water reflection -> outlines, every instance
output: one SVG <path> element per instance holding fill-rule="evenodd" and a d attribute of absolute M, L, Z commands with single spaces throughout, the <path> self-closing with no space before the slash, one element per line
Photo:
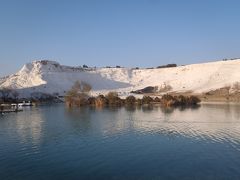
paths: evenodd
<path fill-rule="evenodd" d="M 0 170 L 0 179 L 8 179 L 5 177 L 12 177 L 9 179 L 56 179 L 60 177 L 64 179 L 116 179 L 129 179 L 137 177 L 143 177 L 143 179 L 166 179 L 171 176 L 175 179 L 190 177 L 189 179 L 211 177 L 227 179 L 233 175 L 240 177 L 239 167 L 240 143 L 240 118 L 239 105 L 211 105 L 207 104 L 194 108 L 164 108 L 157 106 L 142 107 L 104 108 L 100 109 L 90 108 L 77 108 L 69 109 L 62 105 L 57 106 L 33 108 L 20 113 L 9 114 L 0 118 L 0 156 L 1 163 Z"/>
<path fill-rule="evenodd" d="M 70 122 L 71 126 L 73 127 L 75 131 L 88 131 L 91 127 L 91 110 L 88 108 L 84 108 L 84 107 L 82 108 L 74 109 L 65 108 L 65 116 L 64 116 L 66 121 L 69 122 Z"/>
<path fill-rule="evenodd" d="M 21 113 L 17 114 L 15 123 L 11 125 L 15 126 L 16 132 L 18 133 L 20 140 L 20 142 L 25 143 L 30 143 L 30 142 L 35 145 L 37 145 L 40 143 L 42 135 L 42 127 L 43 123 L 45 120 L 43 116 L 45 114 L 40 111 L 33 111 L 25 109 L 25 113 Z"/>
<path fill-rule="evenodd" d="M 240 143 L 240 118 L 239 108 L 240 106 L 236 105 L 202 105 L 201 109 L 200 107 L 191 108 L 178 109 L 170 108 L 163 108 L 159 107 L 158 110 L 152 111 L 150 115 L 144 111 L 138 110 L 131 114 L 132 117 L 130 118 L 134 120 L 134 129 L 140 132 L 145 133 L 155 133 L 168 135 L 183 136 L 190 138 L 192 138 L 204 140 L 208 139 L 214 142 L 223 142 L 228 141 L 231 145 L 239 147 Z"/>
<path fill-rule="evenodd" d="M 240 144 L 240 113 L 238 110 L 240 106 L 236 105 L 207 105 L 197 106 L 190 108 L 165 108 L 157 106 L 130 107 L 118 108 L 106 108 L 102 109 L 84 108 L 77 110 L 71 110 L 67 112 L 68 119 L 72 121 L 73 128 L 85 129 L 87 131 L 94 131 L 107 136 L 132 131 L 144 134 L 144 133 L 168 135 L 181 136 L 198 139 L 209 139 L 215 142 L 229 141 L 231 143 Z"/>
<path fill-rule="evenodd" d="M 106 138 L 131 132 L 135 132 L 141 134 L 158 134 L 162 135 L 180 137 L 180 136 L 200 140 L 209 140 L 213 142 L 227 142 L 232 146 L 239 149 L 240 139 L 240 105 L 222 105 L 204 104 L 204 105 L 191 108 L 165 108 L 157 106 L 129 107 L 117 108 L 119 107 L 105 108 L 100 109 L 92 108 L 76 108 L 70 109 L 63 106 L 48 108 L 41 108 L 29 110 L 12 116 L 14 116 L 15 120 L 11 122 L 11 130 L 14 129 L 18 135 L 21 142 L 26 143 L 30 142 L 36 145 L 40 144 L 41 140 L 45 137 L 45 141 L 52 141 L 48 136 L 50 134 L 53 140 L 65 134 L 63 131 L 68 131 L 72 134 L 77 134 L 83 136 L 87 134 L 93 134 Z"/>

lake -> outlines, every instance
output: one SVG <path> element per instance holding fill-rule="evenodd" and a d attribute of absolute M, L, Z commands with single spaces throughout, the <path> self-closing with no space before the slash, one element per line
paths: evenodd
<path fill-rule="evenodd" d="M 92 108 L 68 109 L 63 104 L 58 105 L 27 108 L 22 112 L 7 114 L 0 117 L 0 179 L 28 179 L 32 180 L 41 179 L 161 179 L 240 179 L 240 105 L 218 104 L 204 104 L 200 107 L 168 109 L 157 107 L 130 108 L 110 108 L 96 109 Z"/>

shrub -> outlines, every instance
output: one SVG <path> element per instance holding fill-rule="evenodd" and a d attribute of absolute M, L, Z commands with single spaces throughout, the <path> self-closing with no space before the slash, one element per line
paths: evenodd
<path fill-rule="evenodd" d="M 161 99 L 159 97 L 155 97 L 154 102 L 161 102 Z"/>
<path fill-rule="evenodd" d="M 96 98 L 94 97 L 89 97 L 87 100 L 87 104 L 92 106 L 95 105 Z"/>
<path fill-rule="evenodd" d="M 142 105 L 142 99 L 137 99 L 136 102 L 138 106 Z"/>
<path fill-rule="evenodd" d="M 172 100 L 173 98 L 174 97 L 168 94 L 164 94 L 161 99 L 163 100 L 161 101 L 166 101 L 164 100 L 168 101 L 166 100 Z"/>
<path fill-rule="evenodd" d="M 178 104 L 181 105 L 186 105 L 188 100 L 188 98 L 182 95 L 181 95 L 177 97 Z"/>
<path fill-rule="evenodd" d="M 111 106 L 121 106 L 123 104 L 123 100 L 119 98 L 118 93 L 116 92 L 109 92 L 106 96 L 106 97 L 108 101 L 108 105 Z"/>
<path fill-rule="evenodd" d="M 195 105 L 201 102 L 201 101 L 198 97 L 194 96 L 190 96 L 189 99 L 189 100 L 188 104 L 191 105 Z"/>
<path fill-rule="evenodd" d="M 65 101 L 69 107 L 76 106 L 81 106 L 89 103 L 88 100 L 89 97 L 88 94 L 90 92 L 91 88 L 91 86 L 85 82 L 82 82 L 76 81 L 70 90 L 66 93 L 65 100 Z"/>
<path fill-rule="evenodd" d="M 166 94 L 167 95 L 163 95 L 161 100 L 163 105 L 167 107 L 173 106 L 177 104 L 177 99 L 170 95 Z"/>
<path fill-rule="evenodd" d="M 89 93 L 90 92 L 92 88 L 88 83 L 84 82 L 82 82 L 81 92 L 82 91 L 84 93 Z"/>
<path fill-rule="evenodd" d="M 80 106 L 86 105 L 88 101 L 88 96 L 87 95 L 83 93 L 79 93 L 76 97 L 73 98 L 74 103 L 73 101 L 74 105 L 75 105 L 79 107 Z"/>
<path fill-rule="evenodd" d="M 118 98 L 118 93 L 114 91 L 109 92 L 106 96 L 106 97 L 108 100 L 112 100 Z"/>
<path fill-rule="evenodd" d="M 163 95 L 161 100 L 163 105 L 168 107 L 173 106 L 184 106 L 195 105 L 199 103 L 200 101 L 200 99 L 198 97 L 194 96 L 187 97 L 185 96 L 179 95 L 181 96 L 173 96 L 166 94 L 167 95 Z"/>
<path fill-rule="evenodd" d="M 90 85 L 87 83 L 83 81 L 82 82 L 76 81 L 72 87 L 70 91 L 74 91 L 78 93 L 89 93 L 91 90 L 91 85 Z"/>
<path fill-rule="evenodd" d="M 143 96 L 142 100 L 142 104 L 149 104 L 153 102 L 153 98 L 149 96 Z"/>
<path fill-rule="evenodd" d="M 107 98 L 102 95 L 99 95 L 95 100 L 95 106 L 98 107 L 102 107 L 107 105 L 108 103 L 108 102 Z"/>
<path fill-rule="evenodd" d="M 136 103 L 136 99 L 133 95 L 129 95 L 131 96 L 126 97 L 125 102 L 126 105 L 134 105 Z"/>

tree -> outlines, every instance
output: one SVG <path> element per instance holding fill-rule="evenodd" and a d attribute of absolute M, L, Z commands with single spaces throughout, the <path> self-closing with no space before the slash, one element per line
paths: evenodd
<path fill-rule="evenodd" d="M 66 94 L 65 99 L 65 101 L 69 107 L 74 106 L 72 105 L 81 106 L 87 104 L 89 95 L 88 96 L 89 91 L 90 93 L 91 87 L 88 83 L 84 82 L 82 82 L 76 81 L 72 87 Z"/>
<path fill-rule="evenodd" d="M 196 105 L 202 101 L 196 96 L 191 96 L 190 95 L 188 104 L 191 105 Z"/>
<path fill-rule="evenodd" d="M 81 90 L 83 93 L 89 93 L 91 91 L 92 87 L 87 83 L 83 81 L 82 83 Z"/>
<path fill-rule="evenodd" d="M 136 99 L 133 95 L 129 95 L 131 96 L 126 97 L 125 102 L 126 105 L 134 105 L 136 103 Z"/>
<path fill-rule="evenodd" d="M 149 96 L 143 96 L 142 101 L 143 104 L 149 104 L 153 102 L 153 98 Z"/>
<path fill-rule="evenodd" d="M 72 87 L 70 91 L 72 91 L 76 93 L 89 93 L 90 92 L 92 88 L 91 85 L 90 85 L 87 83 L 83 81 L 82 82 L 76 81 Z"/>
<path fill-rule="evenodd" d="M 81 90 L 81 83 L 78 81 L 76 81 L 72 87 L 71 90 L 76 91 L 77 92 Z"/>
<path fill-rule="evenodd" d="M 106 97 L 108 101 L 108 105 L 113 106 L 121 106 L 123 104 L 122 99 L 120 99 L 117 92 L 109 92 L 106 96 Z"/>
<path fill-rule="evenodd" d="M 12 89 L 6 87 L 2 87 L 4 88 L 0 89 L 0 91 L 2 98 L 4 102 L 8 100 L 12 92 Z"/>
<path fill-rule="evenodd" d="M 13 93 L 12 94 L 15 100 L 16 101 L 17 101 L 19 94 L 16 90 L 11 92 Z"/>
<path fill-rule="evenodd" d="M 102 107 L 107 105 L 108 103 L 108 99 L 103 95 L 99 95 L 95 100 L 95 106 L 98 107 Z"/>

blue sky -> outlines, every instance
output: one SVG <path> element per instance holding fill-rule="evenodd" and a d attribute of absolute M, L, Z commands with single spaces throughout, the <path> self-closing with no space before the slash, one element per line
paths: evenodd
<path fill-rule="evenodd" d="M 152 67 L 169 63 L 186 64 L 203 62 L 217 60 L 225 58 L 231 58 L 240 57 L 240 52 L 239 48 L 240 42 L 240 1 L 234 0 L 116 0 L 27 0 L 0 0 L 0 75 L 8 74 L 20 69 L 22 65 L 33 60 L 40 59 L 51 59 L 67 65 L 81 65 L 86 64 L 90 66 L 104 66 L 108 65 L 112 66 L 119 65 L 127 67 Z"/>

